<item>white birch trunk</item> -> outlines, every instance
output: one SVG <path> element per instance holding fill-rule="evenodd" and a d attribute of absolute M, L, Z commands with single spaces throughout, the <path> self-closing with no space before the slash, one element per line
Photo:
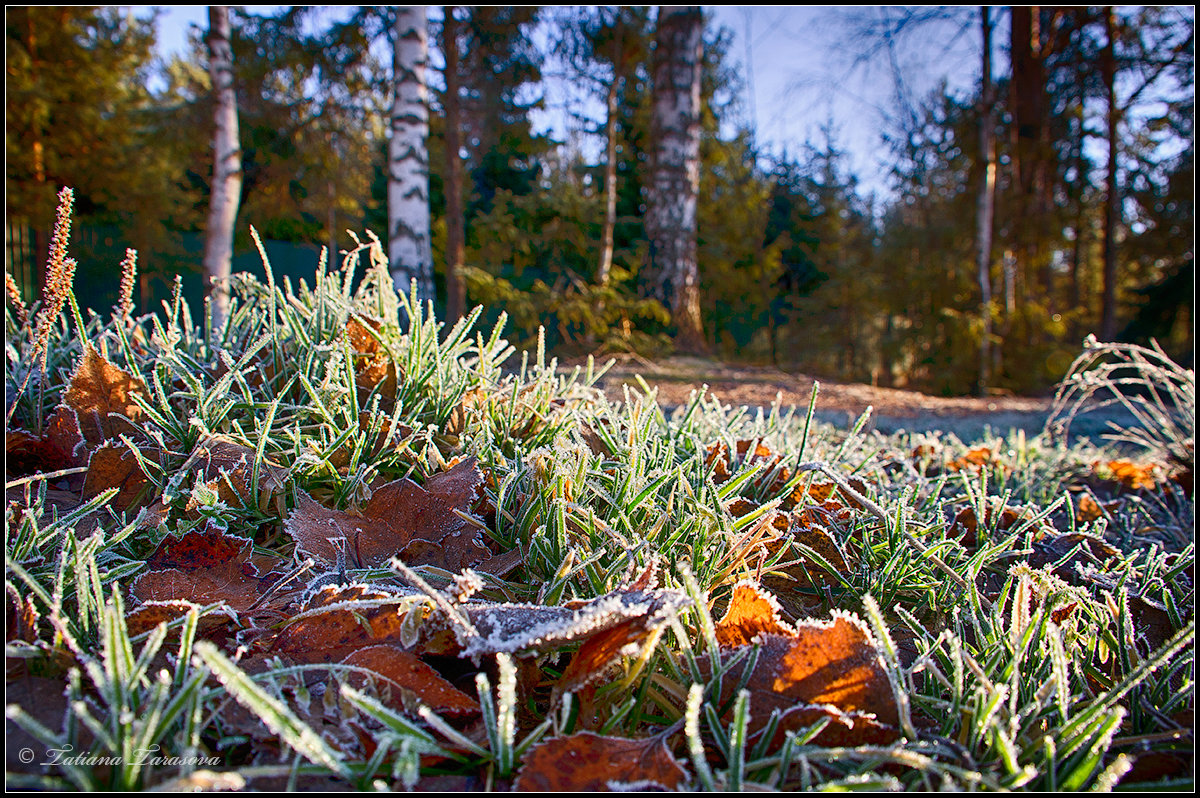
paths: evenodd
<path fill-rule="evenodd" d="M 700 168 L 700 95 L 703 19 L 700 7 L 660 7 L 657 21 L 652 114 L 652 167 L 645 223 L 650 246 L 655 293 L 667 304 L 678 332 L 677 345 L 687 352 L 706 348 L 700 317 L 697 254 L 697 210 Z"/>
<path fill-rule="evenodd" d="M 393 68 L 394 98 L 391 115 L 391 136 L 389 147 L 388 211 L 389 217 L 389 257 L 391 274 L 397 290 L 408 293 L 412 281 L 416 280 L 421 302 L 434 299 L 429 200 L 429 167 L 426 141 L 428 134 L 428 112 L 426 74 L 428 47 L 425 7 L 397 7 L 394 34 Z"/>
<path fill-rule="evenodd" d="M 225 324 L 229 311 L 229 287 L 235 223 L 240 201 L 242 173 L 236 98 L 233 86 L 233 67 L 230 41 L 231 31 L 228 7 L 209 7 L 210 28 L 207 38 L 209 53 L 209 71 L 215 101 L 213 147 L 214 163 L 204 257 L 205 287 L 210 303 L 214 330 Z"/>

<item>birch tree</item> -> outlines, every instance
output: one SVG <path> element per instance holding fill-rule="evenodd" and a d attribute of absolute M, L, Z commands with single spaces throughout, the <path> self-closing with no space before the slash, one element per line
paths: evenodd
<path fill-rule="evenodd" d="M 700 7 L 660 7 L 657 20 L 653 83 L 651 174 L 645 224 L 649 240 L 652 277 L 651 291 L 667 305 L 678 332 L 677 346 L 684 351 L 699 351 L 707 348 L 701 323 L 697 252 L 697 207 L 700 172 L 700 107 L 703 18 Z"/>
<path fill-rule="evenodd" d="M 214 98 L 213 173 L 204 257 L 205 289 L 210 302 L 214 330 L 224 324 L 229 312 L 229 293 L 228 282 L 231 272 L 234 227 L 239 205 L 242 186 L 242 168 L 236 98 L 233 85 L 233 62 L 230 42 L 231 30 L 228 7 L 209 6 L 210 27 L 207 37 L 209 56 L 208 66 Z"/>
<path fill-rule="evenodd" d="M 980 95 L 979 104 L 979 163 L 981 175 L 977 198 L 976 217 L 976 255 L 978 279 L 981 292 L 981 316 L 983 327 L 980 337 L 980 356 L 978 394 L 986 397 L 989 386 L 991 370 L 992 306 L 991 267 L 996 169 L 994 122 L 995 101 L 991 77 L 992 24 L 989 7 L 983 5 L 980 9 L 982 46 Z"/>
<path fill-rule="evenodd" d="M 391 116 L 391 136 L 389 145 L 388 198 L 390 270 L 397 290 L 408 292 L 414 279 L 422 302 L 434 298 L 429 200 L 428 115 L 426 72 L 428 53 L 427 25 L 424 7 L 397 7 L 393 43 L 393 71 L 394 95 Z"/>

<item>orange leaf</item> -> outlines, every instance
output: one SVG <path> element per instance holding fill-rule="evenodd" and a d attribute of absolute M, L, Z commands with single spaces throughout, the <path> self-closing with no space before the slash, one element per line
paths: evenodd
<path fill-rule="evenodd" d="M 785 712 L 797 706 L 816 707 L 836 721 L 825 731 L 833 736 L 817 738 L 820 744 L 832 744 L 825 739 L 849 739 L 843 736 L 848 729 L 872 738 L 876 733 L 895 736 L 894 731 L 873 726 L 897 726 L 899 717 L 894 696 L 876 643 L 865 625 L 855 616 L 835 610 L 831 621 L 805 620 L 786 633 L 759 632 L 752 638 L 760 650 L 751 672 L 743 675 L 745 689 L 750 691 L 752 733 L 761 730 L 774 709 Z M 818 719 L 818 715 L 796 713 L 793 729 L 809 725 Z M 739 677 L 726 681 L 724 701 L 732 697 L 733 684 L 739 682 Z M 708 656 L 697 659 L 703 672 L 707 673 L 711 667 Z M 859 724 L 864 719 L 872 723 Z"/>
<path fill-rule="evenodd" d="M 654 638 L 654 631 L 662 625 L 651 626 L 652 618 L 644 616 L 625 621 L 617 626 L 591 636 L 574 655 L 555 687 L 555 693 L 560 695 L 567 692 L 576 692 L 581 688 L 605 677 L 609 669 L 618 663 L 622 657 L 638 655 L 649 640 Z"/>
<path fill-rule="evenodd" d="M 630 739 L 602 736 L 588 731 L 544 741 L 530 749 L 521 760 L 521 769 L 513 786 L 514 791 L 552 791 L 565 792 L 606 791 L 620 784 L 642 787 L 656 785 L 667 790 L 675 790 L 686 782 L 687 774 L 671 755 L 662 738 Z"/>
<path fill-rule="evenodd" d="M 146 504 L 153 498 L 150 494 L 153 486 L 137 459 L 127 446 L 119 442 L 105 442 L 93 451 L 89 460 L 82 496 L 85 501 L 111 488 L 118 488 L 119 492 L 112 501 L 113 507 L 119 511 Z M 150 460 L 157 460 L 157 452 L 142 452 Z"/>
<path fill-rule="evenodd" d="M 476 701 L 456 688 L 431 667 L 416 656 L 393 645 L 373 645 L 355 651 L 342 660 L 342 664 L 363 667 L 379 675 L 385 683 L 380 692 L 389 706 L 404 712 L 414 707 L 405 705 L 405 693 L 411 694 L 419 703 L 429 707 L 440 715 L 459 716 L 478 714 L 480 709 Z M 362 685 L 366 677 L 357 675 L 350 678 L 351 684 Z"/>
<path fill-rule="evenodd" d="M 131 398 L 135 395 L 147 393 L 144 383 L 139 379 L 113 365 L 92 346 L 87 345 L 82 359 L 72 376 L 63 401 L 76 415 L 81 435 L 91 447 L 124 433 L 136 435 L 137 429 L 133 422 L 139 421 L 144 414 Z"/>
<path fill-rule="evenodd" d="M 745 580 L 734 586 L 733 594 L 725 614 L 715 625 L 717 641 L 721 646 L 734 647 L 750 644 L 761 634 L 792 635 L 795 631 L 782 617 L 782 609 L 775 597 L 752 580 Z"/>
<path fill-rule="evenodd" d="M 272 652 L 286 654 L 302 663 L 336 662 L 365 647 L 385 643 L 403 645 L 405 616 L 401 611 L 404 607 L 394 594 L 360 585 L 342 587 L 330 586 L 319 591 L 310 601 L 305 616 L 293 621 L 278 634 L 270 647 Z M 311 612 L 325 606 L 325 611 Z"/>
<path fill-rule="evenodd" d="M 346 337 L 354 356 L 354 364 L 360 404 L 365 403 L 372 391 L 382 383 L 380 394 L 382 398 L 381 407 L 394 405 L 399 379 L 397 368 L 384 348 L 371 330 L 379 331 L 382 326 L 380 322 L 363 316 L 362 322 L 353 317 L 346 324 Z"/>

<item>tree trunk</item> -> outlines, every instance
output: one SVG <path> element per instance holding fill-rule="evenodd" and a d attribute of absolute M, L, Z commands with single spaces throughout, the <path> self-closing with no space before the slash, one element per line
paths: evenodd
<path fill-rule="evenodd" d="M 1108 150 L 1103 237 L 1103 287 L 1100 332 L 1102 341 L 1114 341 L 1117 332 L 1116 311 L 1116 287 L 1117 273 L 1115 236 L 1119 222 L 1117 167 L 1117 130 L 1119 111 L 1116 100 L 1115 87 L 1115 20 L 1113 7 L 1105 7 L 1104 13 L 1106 45 L 1101 57 L 1101 66 L 1107 100 L 1107 130 Z"/>
<path fill-rule="evenodd" d="M 209 71 L 215 100 L 213 146 L 214 162 L 205 245 L 204 264 L 206 294 L 209 299 L 214 330 L 221 327 L 227 319 L 229 310 L 229 287 L 235 222 L 238 211 L 242 186 L 242 171 L 236 98 L 233 83 L 233 66 L 230 40 L 231 30 L 228 7 L 209 7 L 210 30 L 207 39 L 209 51 Z"/>
<path fill-rule="evenodd" d="M 414 280 L 421 303 L 434 299 L 430 229 L 428 158 L 427 148 L 428 118 L 426 71 L 428 48 L 425 7 L 397 7 L 393 47 L 393 73 L 394 95 L 391 117 L 391 138 L 389 144 L 388 208 L 389 222 L 389 262 L 394 284 L 398 291 L 408 293 Z"/>
<path fill-rule="evenodd" d="M 617 105 L 619 85 L 622 79 L 623 63 L 623 23 L 620 9 L 616 10 L 613 58 L 613 78 L 608 90 L 607 101 L 606 140 L 607 144 L 604 187 L 606 203 L 602 237 L 602 252 L 597 274 L 597 283 L 603 286 L 608 284 L 612 264 L 615 238 L 616 208 L 617 201 L 616 190 L 616 149 L 618 109 Z"/>
<path fill-rule="evenodd" d="M 678 333 L 676 344 L 682 351 L 702 351 L 707 348 L 701 323 L 697 255 L 697 212 L 700 166 L 700 95 L 703 19 L 700 7 L 660 7 L 657 22 L 653 86 L 651 175 L 645 221 L 649 241 L 653 293 L 666 303 Z"/>
<path fill-rule="evenodd" d="M 977 202 L 976 224 L 977 230 L 977 266 L 981 297 L 981 318 L 983 325 L 980 342 L 980 365 L 978 390 L 979 396 L 986 396 L 990 380 L 992 324 L 991 313 L 992 292 L 990 271 L 994 207 L 993 203 L 996 169 L 993 128 L 994 124 L 994 102 L 991 79 L 991 43 L 992 25 L 988 7 L 981 7 L 982 47 L 982 60 L 980 106 L 980 148 L 979 155 L 981 171 Z"/>
<path fill-rule="evenodd" d="M 465 286 L 462 272 L 465 258 L 465 229 L 462 198 L 463 184 L 463 169 L 460 155 L 461 143 L 461 117 L 459 91 L 458 23 L 454 16 L 454 7 L 444 7 L 444 18 L 442 48 L 445 60 L 445 146 L 446 168 L 445 184 L 447 237 L 446 244 L 447 318 L 451 324 L 465 314 Z"/>
<path fill-rule="evenodd" d="M 1027 287 L 1035 282 L 1042 259 L 1042 237 L 1043 215 L 1039 211 L 1044 192 L 1045 170 L 1043 145 L 1046 135 L 1045 73 L 1040 26 L 1041 8 L 1034 6 L 1013 6 L 1011 12 L 1012 80 L 1010 90 L 1012 97 L 1014 148 L 1013 156 L 1018 195 L 1014 250 L 1018 259 L 1016 281 L 1019 304 L 1025 304 Z"/>

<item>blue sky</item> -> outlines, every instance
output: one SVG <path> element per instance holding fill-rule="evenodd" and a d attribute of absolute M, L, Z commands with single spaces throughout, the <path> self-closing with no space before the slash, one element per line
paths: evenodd
<path fill-rule="evenodd" d="M 739 64 L 749 92 L 745 105 L 746 122 L 754 122 L 759 143 L 776 154 L 786 151 L 797 155 L 805 140 L 819 141 L 821 125 L 831 123 L 855 173 L 859 175 L 866 190 L 886 190 L 880 139 L 894 93 L 890 68 L 880 59 L 856 66 L 856 48 L 849 45 L 855 13 L 860 18 L 875 18 L 888 12 L 885 7 L 753 6 L 706 6 L 716 23 L 730 28 L 733 38 L 730 55 Z M 940 39 L 952 40 L 953 26 L 899 43 L 897 57 L 911 83 L 911 93 L 919 98 L 945 77 L 953 88 L 966 89 L 978 80 L 978 22 L 948 47 Z M 162 56 L 185 51 L 189 26 L 207 27 L 207 6 L 164 6 L 159 17 L 159 45 Z M 550 105 L 564 103 L 570 87 L 546 87 Z M 551 112 L 536 122 L 561 134 L 562 116 Z M 280 6 L 247 6 L 249 11 L 262 13 Z M 977 9 L 959 11 L 977 16 Z"/>

